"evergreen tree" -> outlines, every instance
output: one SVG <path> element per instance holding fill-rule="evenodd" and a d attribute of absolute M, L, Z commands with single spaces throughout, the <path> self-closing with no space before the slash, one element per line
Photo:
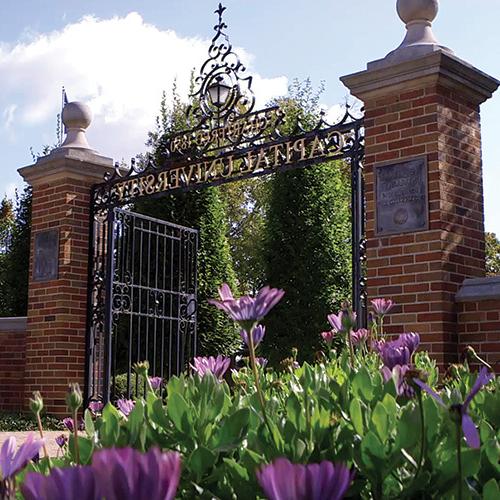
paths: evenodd
<path fill-rule="evenodd" d="M 272 181 L 267 219 L 265 254 L 267 282 L 272 286 L 285 289 L 286 294 L 284 298 L 267 319 L 266 354 L 275 362 L 289 355 L 292 347 L 298 347 L 301 359 L 311 359 L 316 351 L 321 347 L 320 332 L 328 329 L 327 314 L 339 307 L 342 300 L 349 297 L 351 276 L 350 215 L 350 186 L 348 165 L 340 160 L 304 169 L 276 174 Z M 313 125 L 318 118 L 318 103 L 320 92 L 314 92 L 309 81 L 302 84 L 295 82 L 290 91 L 291 97 L 280 102 L 288 114 L 285 126 L 291 128 L 298 115 L 303 115 L 306 126 Z"/>
<path fill-rule="evenodd" d="M 31 187 L 27 186 L 21 195 L 16 195 L 16 203 L 13 221 L 8 223 L 9 229 L 8 243 L 5 248 L 5 253 L 2 257 L 0 267 L 0 315 L 5 316 L 25 316 L 27 312 L 29 265 L 32 197 Z M 7 209 L 4 203 L 3 208 Z"/>
<path fill-rule="evenodd" d="M 216 297 L 219 286 L 225 282 L 234 288 L 236 283 L 227 236 L 228 229 L 227 224 L 226 206 L 217 187 L 210 187 L 199 190 L 165 195 L 158 199 L 143 200 L 136 203 L 135 210 L 141 213 L 186 226 L 199 229 L 198 268 L 198 337 L 200 341 L 199 353 L 203 355 L 223 353 L 228 354 L 233 353 L 240 343 L 238 333 L 233 323 L 221 312 L 208 304 L 207 299 Z M 161 103 L 160 114 L 157 120 L 157 130 L 150 134 L 149 144 L 157 161 L 161 164 L 165 158 L 163 147 L 166 137 L 176 131 L 184 129 L 188 126 L 186 119 L 186 106 L 180 101 L 174 85 L 171 109 L 167 105 L 165 94 Z"/>

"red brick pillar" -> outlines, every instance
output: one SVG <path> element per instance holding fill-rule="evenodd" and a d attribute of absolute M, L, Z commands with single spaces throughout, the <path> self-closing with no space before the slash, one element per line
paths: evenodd
<path fill-rule="evenodd" d="M 34 165 L 22 168 L 18 171 L 33 188 L 31 251 L 30 264 L 26 346 L 25 391 L 24 399 L 25 405 L 34 390 L 40 390 L 44 398 L 47 412 L 52 414 L 66 415 L 65 396 L 69 382 L 80 382 L 83 390 L 85 367 L 85 340 L 87 309 L 87 264 L 89 243 L 90 205 L 90 194 L 92 185 L 103 180 L 104 174 L 112 169 L 112 160 L 101 156 L 89 148 L 84 136 L 84 130 L 90 122 L 89 111 L 83 104 L 71 103 L 64 109 L 63 118 L 68 128 L 68 136 L 64 144 L 47 156 L 40 158 Z"/>
<path fill-rule="evenodd" d="M 365 110 L 366 144 L 365 171 L 367 210 L 367 246 L 368 298 L 391 297 L 399 304 L 390 320 L 388 332 L 416 331 L 421 334 L 424 345 L 441 365 L 456 361 L 458 348 L 455 295 L 465 278 L 485 276 L 485 251 L 480 118 L 479 107 L 498 87 L 499 82 L 469 65 L 438 45 L 406 45 L 383 60 L 368 64 L 368 70 L 341 78 L 352 94 L 364 102 Z"/>

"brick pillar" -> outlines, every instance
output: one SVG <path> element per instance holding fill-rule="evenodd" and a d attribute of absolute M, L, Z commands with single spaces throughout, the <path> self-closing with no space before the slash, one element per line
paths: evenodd
<path fill-rule="evenodd" d="M 341 78 L 343 82 L 365 105 L 366 146 L 365 171 L 367 210 L 367 261 L 369 298 L 390 297 L 397 301 L 398 306 L 390 320 L 388 332 L 416 331 L 421 334 L 424 346 L 441 365 L 456 361 L 458 346 L 455 295 L 465 278 L 480 277 L 485 275 L 485 252 L 480 120 L 479 107 L 498 86 L 499 82 L 469 65 L 447 51 L 438 48 L 423 55 L 406 51 L 401 59 L 391 57 L 368 65 L 368 70 Z M 404 217 L 398 221 L 402 229 L 382 234 L 376 223 L 377 211 L 385 201 L 376 197 L 375 168 L 394 163 L 394 172 L 402 171 L 402 162 L 423 157 L 427 165 L 426 183 L 428 203 L 422 202 L 428 215 L 428 225 L 408 230 L 411 225 Z M 400 198 L 394 200 L 404 213 L 408 204 Z M 409 195 L 412 186 L 407 185 Z"/>
<path fill-rule="evenodd" d="M 90 149 L 81 138 L 69 141 L 49 155 L 41 158 L 33 165 L 19 169 L 20 174 L 33 188 L 31 249 L 26 344 L 25 391 L 24 399 L 25 405 L 33 390 L 41 390 L 49 414 L 66 415 L 65 399 L 68 383 L 77 382 L 83 386 L 85 369 L 85 340 L 87 309 L 87 264 L 89 243 L 90 205 L 91 185 L 102 181 L 105 173 L 113 168 L 111 159 L 100 156 Z M 66 112 L 66 126 L 72 124 Z M 80 127 L 79 134 L 86 127 Z"/>

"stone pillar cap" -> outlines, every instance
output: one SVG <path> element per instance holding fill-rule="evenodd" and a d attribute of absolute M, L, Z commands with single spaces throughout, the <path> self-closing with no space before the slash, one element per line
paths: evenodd
<path fill-rule="evenodd" d="M 452 50 L 440 44 L 435 37 L 432 28 L 432 23 L 437 16 L 439 9 L 439 0 L 397 0 L 397 11 L 400 18 L 406 25 L 406 35 L 403 41 L 398 48 L 388 54 L 385 58 L 368 64 L 368 69 L 375 69 L 396 64 L 421 57 L 436 51 L 441 51 L 449 54 L 453 54 Z"/>

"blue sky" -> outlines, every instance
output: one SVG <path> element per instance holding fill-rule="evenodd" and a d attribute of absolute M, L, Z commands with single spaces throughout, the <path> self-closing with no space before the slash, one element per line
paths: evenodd
<path fill-rule="evenodd" d="M 55 116 L 58 111 L 61 85 L 66 85 L 70 99 L 87 101 L 94 111 L 95 119 L 88 134 L 90 143 L 101 153 L 119 160 L 143 150 L 147 131 L 153 127 L 162 88 L 169 91 L 174 77 L 178 79 L 181 92 L 185 97 L 190 69 L 203 61 L 215 18 L 216 1 L 198 0 L 18 0 L 14 2 L 0 0 L 0 149 L 2 153 L 0 195 L 22 185 L 16 169 L 31 163 L 30 146 L 37 152 L 44 145 L 55 141 Z M 395 0 L 309 0 L 226 0 L 229 33 L 234 46 L 239 47 L 250 71 L 257 75 L 255 89 L 262 104 L 269 98 L 284 93 L 290 79 L 311 77 L 314 83 L 327 82 L 322 101 L 328 108 L 344 101 L 348 92 L 338 80 L 340 76 L 364 69 L 368 61 L 380 58 L 397 46 L 403 38 L 405 28 L 395 13 Z M 457 55 L 485 72 L 500 78 L 500 0 L 441 0 L 441 10 L 433 29 L 440 42 L 454 50 Z M 487 229 L 500 233 L 500 198 L 497 193 L 500 182 L 500 93 L 482 107 L 483 148 Z"/>

